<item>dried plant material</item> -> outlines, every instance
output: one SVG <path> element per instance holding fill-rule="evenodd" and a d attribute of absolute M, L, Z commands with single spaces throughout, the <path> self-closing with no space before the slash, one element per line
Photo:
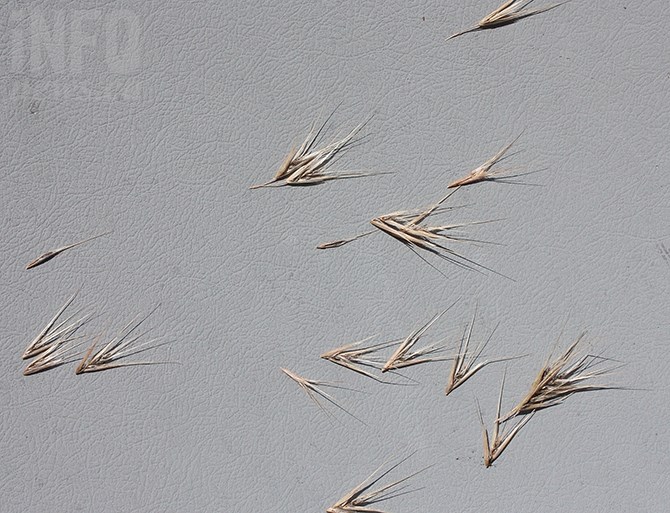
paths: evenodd
<path fill-rule="evenodd" d="M 478 404 L 478 409 L 482 430 L 484 450 L 484 463 L 487 468 L 491 466 L 504 451 L 518 433 L 531 419 L 533 414 L 526 416 L 514 425 L 514 427 L 508 430 L 503 429 L 502 433 L 500 428 L 503 423 L 500 419 L 501 408 L 505 378 L 503 377 L 497 408 L 497 411 L 491 436 L 490 437 L 484 423 L 482 414 Z"/>
<path fill-rule="evenodd" d="M 446 39 L 449 40 L 471 32 L 495 28 L 505 25 L 511 24 L 525 18 L 549 11 L 568 2 L 562 2 L 536 9 L 526 9 L 535 0 L 508 0 L 499 7 L 478 22 L 477 26 L 462 31 L 454 34 Z"/>
<path fill-rule="evenodd" d="M 485 270 L 509 279 L 512 279 L 506 276 L 474 261 L 460 254 L 446 244 L 454 243 L 493 244 L 493 243 L 466 237 L 461 230 L 466 227 L 494 222 L 498 220 L 493 220 L 453 224 L 431 225 L 423 224 L 429 216 L 443 214 L 460 207 L 447 207 L 443 205 L 459 188 L 455 188 L 435 204 L 423 210 L 395 212 L 377 217 L 370 221 L 375 228 L 401 242 L 426 263 L 442 274 L 445 274 L 428 261 L 420 252 L 426 252 L 437 256 L 451 263 L 463 268 L 480 272 Z M 330 249 L 337 248 L 376 232 L 366 232 L 353 237 L 320 244 L 316 249 Z"/>
<path fill-rule="evenodd" d="M 74 361 L 80 357 L 80 351 L 74 351 L 84 343 L 76 341 L 84 337 L 80 336 L 72 339 L 58 339 L 46 348 L 46 350 L 40 353 L 37 358 L 27 365 L 23 372 L 24 377 L 48 370 Z"/>
<path fill-rule="evenodd" d="M 324 129 L 332 116 L 332 113 L 318 130 L 313 124 L 305 141 L 297 148 L 293 148 L 286 157 L 272 180 L 263 184 L 251 186 L 251 190 L 265 187 L 290 186 L 305 186 L 321 184 L 328 181 L 351 178 L 359 178 L 382 173 L 341 172 L 331 173 L 329 169 L 335 160 L 341 153 L 355 144 L 355 137 L 365 125 L 367 121 L 358 125 L 345 136 L 315 150 L 315 148 Z"/>
<path fill-rule="evenodd" d="M 384 382 L 364 367 L 381 370 L 384 364 L 384 360 L 380 360 L 374 356 L 375 353 L 392 346 L 397 342 L 388 342 L 367 346 L 361 345 L 374 337 L 369 337 L 363 340 L 338 347 L 321 355 L 321 358 L 351 370 L 379 382 Z"/>
<path fill-rule="evenodd" d="M 28 346 L 24 351 L 22 355 L 22 359 L 29 359 L 47 350 L 55 343 L 69 337 L 82 326 L 86 323 L 92 314 L 87 314 L 80 318 L 73 321 L 72 319 L 77 316 L 79 311 L 57 324 L 58 320 L 74 300 L 78 293 L 74 293 L 59 310 L 56 314 Z"/>
<path fill-rule="evenodd" d="M 353 242 L 359 239 L 377 232 L 377 230 L 374 230 L 357 235 L 348 239 L 343 239 L 329 242 L 318 245 L 316 249 L 332 249 L 340 247 L 345 245 L 351 242 Z"/>
<path fill-rule="evenodd" d="M 34 268 L 47 262 L 57 256 L 61 253 L 65 251 L 73 248 L 98 238 L 108 235 L 113 232 L 112 231 L 97 235 L 87 239 L 71 244 L 61 247 L 52 251 L 47 252 L 43 254 L 34 260 L 27 264 L 26 270 Z"/>
<path fill-rule="evenodd" d="M 339 500 L 332 506 L 326 510 L 326 513 L 386 513 L 385 510 L 379 509 L 378 504 L 383 502 L 406 494 L 411 493 L 416 490 L 408 490 L 406 483 L 414 477 L 428 469 L 425 468 L 417 472 L 406 477 L 382 486 L 376 489 L 372 489 L 381 479 L 385 477 L 398 467 L 410 457 L 408 457 L 393 465 L 388 470 L 382 471 L 387 464 L 386 462 L 378 468 L 367 478 Z"/>
<path fill-rule="evenodd" d="M 446 243 L 459 242 L 482 243 L 484 241 L 468 238 L 458 230 L 465 227 L 493 222 L 493 220 L 489 221 L 473 222 L 457 224 L 429 225 L 423 223 L 430 215 L 437 215 L 453 209 L 454 207 L 442 207 L 443 203 L 451 197 L 459 188 L 456 188 L 430 207 L 420 211 L 406 211 L 396 212 L 378 217 L 371 221 L 372 225 L 402 243 L 429 265 L 444 274 L 421 255 L 420 251 L 428 252 L 462 268 L 479 272 L 483 269 L 499 275 L 503 275 L 460 254 L 445 245 Z"/>
<path fill-rule="evenodd" d="M 597 384 L 592 384 L 591 380 L 609 373 L 614 369 L 600 367 L 607 359 L 589 354 L 575 359 L 575 353 L 578 346 L 587 333 L 582 333 L 572 345 L 558 358 L 553 361 L 547 361 L 532 384 L 529 392 L 502 420 L 508 420 L 516 416 L 523 415 L 561 404 L 564 400 L 576 393 L 617 388 L 616 387 Z"/>
<path fill-rule="evenodd" d="M 510 174 L 504 170 L 493 170 L 492 168 L 502 160 L 504 159 L 506 154 L 513 145 L 521 136 L 519 135 L 516 139 L 506 146 L 480 166 L 473 170 L 467 175 L 449 184 L 448 188 L 453 188 L 473 184 L 484 181 L 495 181 L 503 183 L 521 183 L 510 181 L 510 179 L 528 174 L 529 173 L 515 174 Z"/>
<path fill-rule="evenodd" d="M 434 355 L 444 352 L 444 348 L 437 345 L 427 346 L 421 349 L 414 351 L 411 350 L 417 343 L 429 328 L 453 306 L 453 304 L 440 313 L 436 315 L 427 323 L 413 332 L 406 338 L 401 343 L 384 365 L 381 370 L 383 373 L 392 370 L 396 370 L 407 367 L 430 362 L 443 361 L 450 358 L 435 356 Z"/>
<path fill-rule="evenodd" d="M 158 339 L 152 339 L 144 342 L 136 343 L 147 333 L 133 334 L 139 327 L 156 309 L 140 319 L 136 316 L 113 338 L 100 349 L 95 351 L 96 346 L 102 337 L 98 337 L 88 349 L 75 371 L 76 374 L 95 372 L 116 368 L 135 366 L 156 365 L 174 362 L 140 361 L 120 361 L 127 358 L 160 346 L 165 344 L 155 344 Z"/>
<path fill-rule="evenodd" d="M 512 360 L 520 357 L 511 357 L 492 360 L 487 360 L 477 363 L 477 361 L 495 333 L 497 325 L 485 341 L 477 347 L 473 353 L 468 352 L 476 317 L 477 311 L 475 310 L 472 320 L 461 339 L 458 352 L 454 360 L 450 373 L 448 383 L 445 389 L 445 395 L 448 395 L 463 384 L 483 368 L 489 364 Z"/>
<path fill-rule="evenodd" d="M 312 401 L 327 415 L 333 418 L 334 417 L 319 400 L 319 396 L 337 408 L 358 421 L 365 424 L 363 421 L 351 413 L 339 404 L 331 395 L 324 391 L 321 387 L 327 387 L 341 389 L 346 388 L 332 383 L 304 378 L 285 368 L 280 368 L 284 373 L 301 387 Z"/>

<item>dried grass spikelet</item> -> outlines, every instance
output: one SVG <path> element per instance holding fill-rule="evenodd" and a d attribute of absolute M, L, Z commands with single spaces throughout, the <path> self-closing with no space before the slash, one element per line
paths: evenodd
<path fill-rule="evenodd" d="M 385 362 L 374 355 L 381 350 L 394 346 L 396 342 L 387 342 L 366 346 L 362 344 L 374 337 L 369 337 L 360 341 L 344 345 L 324 353 L 319 357 L 341 366 L 379 382 L 383 382 L 379 378 L 365 368 L 369 368 L 381 370 Z"/>
<path fill-rule="evenodd" d="M 522 184 L 524 183 L 510 180 L 517 177 L 524 176 L 531 173 L 519 173 L 513 174 L 506 170 L 495 170 L 492 168 L 501 161 L 505 159 L 505 155 L 521 136 L 520 135 L 481 165 L 475 169 L 471 171 L 465 176 L 450 183 L 447 188 L 453 188 L 477 183 L 485 181 L 492 181 L 510 184 Z"/>
<path fill-rule="evenodd" d="M 408 490 L 406 483 L 415 476 L 425 471 L 428 467 L 410 475 L 375 489 L 373 488 L 381 479 L 385 477 L 397 468 L 411 456 L 410 455 L 384 471 L 381 470 L 388 465 L 388 462 L 384 463 L 374 471 L 371 475 L 340 499 L 332 506 L 327 509 L 325 513 L 386 513 L 385 510 L 379 509 L 377 504 L 405 494 L 411 493 L 415 490 Z"/>
<path fill-rule="evenodd" d="M 549 11 L 568 2 L 566 1 L 535 9 L 525 9 L 535 0 L 508 0 L 492 12 L 479 21 L 475 27 L 458 32 L 446 39 L 449 40 L 458 37 L 467 33 L 494 28 L 514 23 L 522 19 Z"/>
<path fill-rule="evenodd" d="M 116 336 L 106 343 L 100 349 L 95 350 L 102 337 L 98 337 L 88 349 L 75 371 L 76 374 L 96 372 L 117 368 L 136 366 L 161 365 L 176 362 L 144 361 L 124 361 L 127 358 L 164 345 L 167 343 L 155 344 L 159 339 L 151 339 L 143 342 L 137 343 L 146 333 L 135 334 L 136 331 L 159 306 L 140 319 L 138 315 L 125 325 Z"/>
<path fill-rule="evenodd" d="M 484 463 L 487 468 L 491 466 L 501 455 L 519 432 L 531 419 L 534 413 L 525 416 L 510 429 L 505 429 L 504 423 L 500 418 L 505 377 L 503 376 L 497 407 L 496 417 L 491 435 L 490 435 L 484 424 L 481 408 L 477 405 L 482 430 L 484 459 Z"/>
<path fill-rule="evenodd" d="M 307 137 L 299 147 L 292 148 L 282 163 L 272 180 L 263 184 L 250 186 L 250 190 L 267 187 L 290 186 L 306 186 L 323 184 L 328 181 L 352 178 L 360 178 L 384 173 L 346 172 L 330 173 L 330 168 L 333 163 L 342 153 L 355 144 L 357 135 L 369 120 L 358 125 L 346 135 L 319 148 L 315 148 L 323 131 L 333 115 L 332 113 L 318 130 L 313 124 Z"/>
<path fill-rule="evenodd" d="M 444 352 L 445 348 L 436 344 L 412 351 L 413 347 L 417 344 L 426 331 L 456 303 L 454 303 L 442 312 L 436 315 L 427 323 L 410 333 L 400 344 L 383 366 L 381 370 L 382 373 L 390 371 L 430 362 L 442 361 L 450 359 L 449 357 L 439 356 L 434 356 Z"/>
<path fill-rule="evenodd" d="M 338 409 L 365 425 L 365 423 L 342 406 L 329 394 L 321 388 L 326 387 L 340 389 L 346 388 L 336 384 L 318 380 L 308 379 L 301 376 L 285 368 L 281 368 L 281 371 L 300 386 L 300 387 L 307 395 L 324 413 L 332 418 L 335 418 L 333 414 L 325 408 L 318 398 L 321 397 Z"/>
<path fill-rule="evenodd" d="M 47 252 L 41 255 L 27 264 L 26 269 L 27 270 L 37 267 L 49 261 L 64 252 L 75 247 L 82 245 L 88 242 L 93 240 L 110 234 L 113 231 L 109 231 L 65 246 Z"/>
<path fill-rule="evenodd" d="M 427 209 L 418 211 L 399 211 L 374 218 L 371 222 L 373 226 L 402 243 L 428 264 L 435 269 L 419 252 L 423 251 L 432 254 L 460 267 L 479 272 L 483 269 L 499 275 L 505 276 L 464 256 L 445 244 L 454 243 L 483 243 L 483 241 L 467 237 L 460 230 L 465 227 L 494 222 L 494 220 L 453 224 L 430 225 L 425 223 L 429 216 L 442 214 L 456 207 L 442 207 L 443 203 L 449 199 L 459 188 L 456 188 Z"/>
<path fill-rule="evenodd" d="M 500 420 L 508 420 L 516 416 L 525 415 L 560 404 L 569 397 L 577 393 L 584 392 L 619 388 L 612 386 L 591 383 L 593 379 L 610 373 L 614 369 L 601 367 L 607 360 L 601 357 L 588 354 L 577 358 L 576 351 L 579 344 L 584 338 L 587 333 L 582 333 L 568 348 L 561 356 L 552 361 L 548 359 L 533 382 L 528 393 L 513 409 Z"/>
<path fill-rule="evenodd" d="M 63 339 L 59 339 L 50 344 L 48 348 L 42 352 L 31 362 L 24 368 L 23 375 L 27 376 L 35 374 L 58 367 L 62 365 L 76 361 L 80 356 L 80 351 L 76 349 L 82 345 L 84 341 L 76 342 L 84 337 L 80 336 L 78 337 Z"/>
<path fill-rule="evenodd" d="M 433 205 L 425 209 L 410 211 L 399 211 L 387 214 L 374 218 L 369 222 L 380 232 L 385 233 L 402 243 L 426 263 L 443 275 L 445 274 L 427 260 L 421 253 L 429 253 L 460 267 L 478 272 L 488 271 L 506 278 L 510 278 L 488 267 L 478 263 L 464 256 L 448 245 L 461 243 L 482 244 L 495 244 L 493 243 L 468 237 L 462 230 L 467 227 L 495 222 L 499 220 L 493 220 L 434 225 L 430 225 L 426 222 L 430 215 L 441 215 L 460 207 L 448 207 L 443 204 L 460 188 L 458 187 L 446 195 Z M 369 231 L 350 238 L 332 241 L 318 245 L 316 249 L 331 249 L 340 247 L 377 232 Z"/>
<path fill-rule="evenodd" d="M 447 385 L 445 389 L 445 395 L 448 395 L 462 385 L 468 380 L 485 367 L 490 364 L 520 358 L 520 356 L 514 357 L 500 358 L 491 360 L 477 361 L 480 357 L 492 338 L 498 326 L 494 328 L 487 339 L 482 343 L 471 353 L 469 351 L 470 344 L 477 313 L 476 308 L 472 320 L 466 330 L 461 339 L 458 352 L 451 368 Z"/>
<path fill-rule="evenodd" d="M 72 320 L 79 315 L 79 310 L 65 319 L 57 324 L 59 319 L 75 299 L 77 292 L 75 292 L 66 302 L 40 332 L 30 343 L 24 351 L 22 355 L 22 359 L 28 359 L 38 355 L 48 350 L 55 343 L 69 338 L 90 319 L 91 314 L 87 314 L 80 318 Z"/>
<path fill-rule="evenodd" d="M 325 250 L 326 249 L 333 249 L 338 248 L 347 244 L 355 241 L 359 239 L 378 232 L 377 230 L 373 230 L 355 236 L 347 239 L 342 239 L 328 242 L 317 245 L 317 249 Z"/>

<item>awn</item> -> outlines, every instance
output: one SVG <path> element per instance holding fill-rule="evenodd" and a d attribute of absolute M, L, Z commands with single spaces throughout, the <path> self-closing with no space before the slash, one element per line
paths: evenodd
<path fill-rule="evenodd" d="M 532 384 L 529 392 L 502 420 L 508 420 L 516 416 L 523 415 L 561 404 L 564 400 L 575 393 L 600 390 L 613 389 L 617 387 L 589 383 L 594 378 L 610 373 L 613 369 L 609 368 L 603 369 L 598 367 L 607 360 L 601 357 L 587 354 L 576 360 L 573 358 L 578 345 L 587 333 L 582 333 L 577 339 L 560 357 L 553 361 L 547 360 Z"/>
<path fill-rule="evenodd" d="M 461 340 L 458 353 L 454 360 L 449 377 L 449 380 L 445 390 L 445 395 L 448 395 L 463 384 L 475 374 L 487 365 L 518 358 L 516 357 L 503 358 L 492 360 L 486 360 L 482 362 L 476 363 L 493 336 L 497 328 L 497 325 L 493 330 L 486 341 L 479 345 L 472 354 L 467 353 L 469 346 L 475 321 L 477 311 L 476 308 L 472 320 Z"/>
<path fill-rule="evenodd" d="M 90 313 L 68 324 L 79 312 L 68 317 L 57 325 L 55 324 L 61 316 L 74 300 L 77 294 L 76 291 L 59 310 L 56 314 L 28 346 L 25 350 L 22 356 L 23 359 L 29 359 L 47 350 L 52 344 L 56 343 L 60 340 L 70 336 L 88 321 L 91 315 Z"/>
<path fill-rule="evenodd" d="M 442 272 L 421 255 L 422 251 L 435 255 L 462 268 L 479 272 L 486 270 L 504 277 L 507 277 L 460 254 L 444 244 L 446 243 L 459 242 L 484 243 L 484 241 L 468 238 L 462 234 L 459 230 L 468 226 L 490 223 L 496 220 L 453 224 L 447 224 L 434 226 L 423 224 L 429 216 L 442 214 L 458 207 L 446 207 L 442 204 L 453 195 L 458 189 L 457 187 L 433 205 L 424 210 L 395 212 L 377 217 L 370 221 L 375 228 L 401 242 L 426 263 L 444 275 Z M 375 232 L 367 232 L 351 238 L 333 241 L 319 245 L 316 249 L 330 249 L 340 247 Z"/>
<path fill-rule="evenodd" d="M 395 464 L 385 471 L 381 472 L 384 467 L 387 463 L 383 464 L 377 469 L 367 478 L 349 492 L 332 506 L 325 511 L 328 513 L 385 513 L 385 511 L 377 507 L 376 504 L 410 493 L 416 490 L 407 490 L 406 482 L 420 473 L 425 471 L 427 468 L 376 489 L 372 489 L 374 485 L 398 467 L 410 457 L 410 456 Z"/>
<path fill-rule="evenodd" d="M 435 345 L 428 346 L 412 352 L 411 350 L 429 328 L 457 302 L 455 302 L 442 312 L 436 315 L 427 323 L 413 332 L 401 342 L 397 349 L 383 366 L 381 371 L 386 372 L 424 363 L 447 360 L 451 358 L 430 356 L 443 352 L 444 348 L 439 347 Z"/>
<path fill-rule="evenodd" d="M 23 372 L 25 376 L 31 375 L 57 367 L 61 365 L 75 361 L 80 355 L 79 351 L 72 351 L 83 344 L 83 342 L 75 343 L 77 339 L 84 338 L 82 336 L 71 339 L 59 340 L 52 343 L 46 350 L 39 354 L 37 358 L 27 365 Z"/>
<path fill-rule="evenodd" d="M 506 158 L 505 155 L 513 145 L 521 136 L 519 135 L 516 139 L 502 149 L 488 160 L 465 176 L 449 184 L 447 188 L 453 188 L 477 183 L 485 181 L 492 181 L 511 184 L 522 184 L 522 182 L 512 181 L 509 179 L 527 175 L 531 173 L 505 174 L 506 170 L 491 170 L 495 165 Z"/>
<path fill-rule="evenodd" d="M 490 438 L 488 431 L 485 427 L 481 410 L 478 403 L 478 410 L 482 431 L 484 450 L 484 464 L 488 469 L 504 451 L 518 433 L 531 419 L 533 414 L 526 416 L 515 425 L 511 430 L 501 433 L 499 428 L 504 422 L 500 420 L 503 392 L 505 379 L 503 375 L 503 378 L 497 408 L 496 418 L 494 421 L 494 427 Z"/>
<path fill-rule="evenodd" d="M 380 369 L 384 366 L 384 362 L 374 358 L 373 354 L 379 351 L 395 345 L 396 342 L 388 342 L 367 346 L 361 345 L 374 337 L 369 337 L 361 341 L 352 343 L 336 348 L 321 355 L 321 358 L 368 377 L 379 382 L 386 383 L 367 370 L 362 367 Z"/>
<path fill-rule="evenodd" d="M 331 395 L 321 389 L 320 387 L 326 387 L 343 389 L 343 387 L 327 382 L 308 379 L 300 376 L 285 368 L 280 368 L 284 373 L 301 387 L 312 401 L 327 415 L 334 418 L 332 414 L 324 406 L 317 397 L 321 397 L 348 415 L 360 422 L 365 424 L 363 421 L 351 413 L 339 404 L 336 401 Z"/>
<path fill-rule="evenodd" d="M 90 241 L 109 234 L 113 232 L 109 232 L 103 233 L 81 241 L 61 247 L 52 251 L 46 252 L 26 265 L 26 270 L 34 268 L 47 262 L 57 256 L 61 253 L 65 251 Z"/>
<path fill-rule="evenodd" d="M 291 186 L 304 186 L 317 185 L 333 180 L 364 177 L 382 173 L 343 172 L 334 174 L 328 172 L 331 165 L 341 153 L 355 144 L 355 137 L 367 123 L 367 121 L 358 125 L 345 136 L 317 149 L 314 148 L 322 132 L 330 120 L 333 114 L 332 113 L 317 131 L 313 124 L 304 142 L 297 148 L 293 147 L 284 160 L 272 180 L 266 183 L 249 187 L 255 189 L 266 187 Z"/>
<path fill-rule="evenodd" d="M 136 329 L 155 311 L 157 307 L 139 321 L 136 316 L 113 338 L 100 349 L 94 352 L 100 336 L 88 349 L 75 371 L 76 374 L 102 371 L 107 369 L 136 366 L 166 364 L 172 362 L 139 361 L 127 362 L 120 360 L 166 344 L 153 344 L 158 340 L 154 339 L 137 344 L 136 343 L 145 333 L 131 336 Z"/>
<path fill-rule="evenodd" d="M 499 7 L 478 22 L 477 26 L 462 31 L 454 34 L 446 39 L 449 40 L 458 37 L 467 33 L 499 27 L 505 25 L 511 24 L 521 19 L 549 11 L 567 2 L 562 2 L 545 7 L 536 9 L 525 9 L 535 0 L 508 0 Z"/>

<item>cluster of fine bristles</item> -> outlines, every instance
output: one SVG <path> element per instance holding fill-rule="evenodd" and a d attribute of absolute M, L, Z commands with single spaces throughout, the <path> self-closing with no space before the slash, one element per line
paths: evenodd
<path fill-rule="evenodd" d="M 450 214 L 459 209 L 459 206 L 446 206 L 447 202 L 457 190 L 462 187 L 482 182 L 492 182 L 521 185 L 536 185 L 514 179 L 531 174 L 538 171 L 516 173 L 508 169 L 494 169 L 499 163 L 509 157 L 508 152 L 521 135 L 516 138 L 482 164 L 464 176 L 451 182 L 447 187 L 454 190 L 450 191 L 435 203 L 426 208 L 420 209 L 396 211 L 373 218 L 369 221 L 376 230 L 367 231 L 349 238 L 336 240 L 320 244 L 316 248 L 322 250 L 338 248 L 375 233 L 385 233 L 401 243 L 417 255 L 426 263 L 442 274 L 445 274 L 426 258 L 432 255 L 462 268 L 479 272 L 487 271 L 507 277 L 465 256 L 457 250 L 457 246 L 466 243 L 477 245 L 494 243 L 472 238 L 467 234 L 467 230 L 473 226 L 491 223 L 498 220 L 491 220 L 463 222 L 443 222 L 432 224 L 429 219 Z"/>
<path fill-rule="evenodd" d="M 362 345 L 373 337 L 369 337 L 361 341 L 348 344 L 338 347 L 322 354 L 321 358 L 341 366 L 379 382 L 388 383 L 373 373 L 371 369 L 377 370 L 382 374 L 426 363 L 442 361 L 452 359 L 444 355 L 446 348 L 439 343 L 432 344 L 418 349 L 414 348 L 431 326 L 450 309 L 452 305 L 435 316 L 425 324 L 414 330 L 404 339 L 370 345 Z M 395 346 L 395 350 L 388 357 L 381 357 L 378 353 Z"/>
<path fill-rule="evenodd" d="M 508 0 L 478 22 L 476 26 L 456 33 L 446 39 L 452 39 L 471 32 L 489 29 L 511 24 L 525 18 L 549 11 L 567 2 L 563 2 L 535 9 L 526 9 L 535 0 Z"/>
<path fill-rule="evenodd" d="M 321 358 L 381 383 L 398 384 L 381 380 L 380 374 L 430 362 L 452 360 L 444 395 L 449 395 L 490 364 L 518 359 L 526 355 L 483 360 L 483 353 L 495 334 L 497 327 L 471 351 L 471 347 L 477 316 L 477 308 L 464 330 L 454 356 L 443 355 L 445 348 L 440 344 L 432 344 L 419 349 L 413 349 L 424 335 L 455 303 L 412 332 L 404 340 L 365 345 L 372 337 L 338 347 L 322 354 Z M 618 388 L 594 382 L 595 378 L 611 373 L 613 367 L 602 367 L 608 360 L 602 357 L 589 354 L 578 355 L 578 348 L 586 334 L 582 334 L 556 359 L 548 359 L 531 385 L 529 392 L 505 415 L 502 411 L 505 377 L 502 382 L 498 399 L 496 414 L 491 432 L 485 426 L 481 410 L 477 404 L 483 435 L 485 467 L 490 467 L 497 460 L 520 431 L 531 419 L 536 412 L 560 404 L 572 395 L 583 392 Z M 304 378 L 286 369 L 281 370 L 297 383 L 324 412 L 332 416 L 320 400 L 324 400 L 359 421 L 365 423 L 343 407 L 329 394 L 324 391 L 324 387 L 347 389 L 337 384 Z M 344 504 L 356 504 L 347 502 L 347 497 L 369 497 L 353 492 L 327 511 L 370 511 L 366 509 L 356 510 L 347 510 Z M 386 358 L 381 357 L 380 353 L 397 345 L 396 349 Z"/>
<path fill-rule="evenodd" d="M 399 466 L 410 457 L 410 455 L 397 463 L 390 466 L 388 462 L 383 464 L 361 483 L 356 486 L 334 504 L 326 510 L 326 513 L 386 513 L 376 505 L 399 496 L 414 492 L 408 489 L 406 483 L 415 476 L 428 469 L 429 467 L 423 469 L 408 476 L 375 488 L 376 484 Z M 390 467 L 386 470 L 382 470 L 386 467 Z"/>
<path fill-rule="evenodd" d="M 485 270 L 499 274 L 495 271 L 466 257 L 455 250 L 451 245 L 466 243 L 485 243 L 482 241 L 468 237 L 464 234 L 463 229 L 472 226 L 494 222 L 494 220 L 430 225 L 426 221 L 430 216 L 444 214 L 459 207 L 447 207 L 442 205 L 459 189 L 456 188 L 428 208 L 414 211 L 399 211 L 387 214 L 374 218 L 370 222 L 380 232 L 385 233 L 403 244 L 430 266 L 443 273 L 427 260 L 421 253 L 433 255 L 465 269 L 478 271 Z M 376 233 L 371 231 L 350 238 L 328 242 L 317 246 L 318 249 L 331 249 L 343 246 L 360 238 Z"/>
<path fill-rule="evenodd" d="M 23 372 L 26 376 L 51 369 L 73 361 L 78 357 L 76 348 L 82 345 L 81 337 L 74 335 L 90 319 L 91 313 L 79 317 L 79 312 L 70 315 L 63 320 L 58 321 L 76 297 L 76 293 L 71 296 L 27 347 L 22 354 L 23 360 L 37 357 L 25 367 Z"/>
<path fill-rule="evenodd" d="M 519 173 L 513 173 L 509 170 L 499 169 L 492 169 L 499 163 L 507 158 L 506 154 L 521 136 L 519 136 L 482 164 L 461 178 L 453 181 L 448 185 L 448 189 L 477 183 L 486 181 L 510 184 L 527 185 L 533 185 L 528 183 L 512 180 L 516 178 L 534 173 L 533 172 Z"/>
<path fill-rule="evenodd" d="M 600 377 L 611 372 L 613 368 L 602 368 L 602 364 L 606 362 L 605 358 L 588 354 L 577 357 L 576 350 L 586 334 L 581 334 L 560 357 L 546 362 L 533 382 L 528 393 L 505 415 L 501 414 L 504 380 L 501 388 L 491 437 L 483 422 L 481 411 L 479 413 L 482 424 L 484 443 L 484 462 L 487 467 L 491 466 L 518 433 L 530 420 L 535 413 L 541 410 L 561 404 L 570 396 L 582 392 L 611 389 L 618 387 L 594 383 L 592 379 Z M 509 422 L 513 427 L 506 427 Z"/>
<path fill-rule="evenodd" d="M 367 122 L 361 123 L 344 136 L 318 148 L 314 148 L 320 141 L 320 137 L 331 116 L 318 128 L 313 124 L 306 138 L 299 147 L 291 149 L 280 166 L 273 179 L 268 182 L 250 187 L 252 189 L 283 186 L 306 186 L 323 184 L 328 181 L 363 177 L 381 173 L 347 172 L 333 173 L 329 171 L 332 164 L 341 153 L 356 143 L 355 137 Z"/>
<path fill-rule="evenodd" d="M 497 327 L 492 330 L 488 338 L 482 343 L 470 354 L 469 349 L 477 314 L 476 308 L 472 320 L 462 336 L 458 351 L 455 357 L 449 376 L 447 385 L 445 389 L 445 395 L 448 395 L 461 386 L 483 368 L 490 364 L 511 360 L 520 357 L 511 357 L 480 361 L 478 360 L 491 340 L 497 328 Z"/>
<path fill-rule="evenodd" d="M 78 374 L 128 366 L 149 365 L 169 362 L 128 362 L 123 359 L 157 347 L 154 340 L 137 343 L 143 335 L 134 333 L 153 311 L 141 319 L 135 318 L 124 327 L 118 335 L 94 352 L 97 341 L 92 344 L 82 357 L 81 347 L 85 344 L 88 337 L 84 335 L 74 335 L 91 319 L 91 314 L 80 316 L 78 312 L 68 316 L 63 320 L 59 321 L 78 293 L 74 293 L 27 347 L 22 355 L 23 359 L 36 358 L 22 371 L 25 376 L 38 373 L 80 360 L 75 372 Z"/>

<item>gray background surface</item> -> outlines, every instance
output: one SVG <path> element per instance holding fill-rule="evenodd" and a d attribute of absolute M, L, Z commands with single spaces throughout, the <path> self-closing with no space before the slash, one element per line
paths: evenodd
<path fill-rule="evenodd" d="M 375 1 L 10 2 L 0 8 L 1 165 L 2 281 L 0 380 L 0 511 L 5 512 L 262 512 L 322 512 L 386 459 L 416 452 L 396 477 L 434 464 L 413 483 L 420 490 L 387 504 L 392 512 L 487 511 L 662 512 L 670 501 L 670 374 L 667 367 L 670 262 L 663 260 L 658 244 L 670 245 L 668 170 L 670 63 L 667 2 L 575 2 L 512 26 L 443 41 L 492 10 L 497 2 Z M 590 350 L 626 363 L 610 380 L 638 390 L 585 394 L 535 416 L 492 469 L 483 468 L 476 397 L 490 425 L 504 365 L 490 366 L 447 399 L 443 394 L 449 364 L 439 362 L 407 370 L 417 387 L 384 387 L 317 358 L 324 350 L 377 333 L 382 339 L 403 337 L 458 298 L 462 299 L 426 341 L 447 337 L 451 347 L 478 302 L 480 337 L 501 323 L 487 353 L 492 356 L 530 355 L 507 366 L 506 407 L 523 394 L 562 331 L 561 348 L 587 328 Z M 316 252 L 315 244 L 357 233 L 376 214 L 428 205 L 442 196 L 448 182 L 475 167 L 524 130 L 510 165 L 541 172 L 528 178 L 541 187 L 484 184 L 459 191 L 454 202 L 468 205 L 460 220 L 505 219 L 477 230 L 477 236 L 503 245 L 466 248 L 467 255 L 517 280 L 469 272 L 438 262 L 444 278 L 390 238 L 378 235 L 330 252 Z M 148 322 L 153 334 L 172 342 L 152 354 L 182 365 L 124 369 L 75 377 L 72 365 L 24 379 L 20 352 L 66 299 L 80 287 L 77 304 L 100 314 L 89 331 L 119 328 L 133 316 L 162 304 Z M 345 154 L 341 165 L 394 174 L 309 188 L 247 190 L 270 177 L 290 147 L 340 103 L 329 137 L 372 116 L 364 144 Z M 339 402 L 368 423 L 367 427 L 339 413 L 330 419 L 278 370 L 282 365 L 308 377 L 339 382 L 363 392 L 336 391 Z M 115 233 L 72 251 L 31 272 L 23 266 L 44 251 L 111 229 Z"/>

